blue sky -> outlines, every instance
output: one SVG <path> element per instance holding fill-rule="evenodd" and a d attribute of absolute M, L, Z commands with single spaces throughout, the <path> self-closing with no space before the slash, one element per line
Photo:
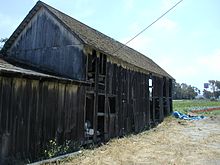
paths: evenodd
<path fill-rule="evenodd" d="M 203 84 L 211 79 L 220 80 L 220 20 L 220 0 L 183 0 L 177 7 L 143 33 L 128 45 L 144 54 L 152 59 L 176 79 L 177 82 L 190 84 L 203 90 Z M 42 1 L 56 8 L 82 22 L 90 26 L 119 41 L 124 43 L 151 23 L 163 13 L 180 0 L 113 0 L 109 1 L 97 0 L 44 0 Z M 2 1 L 0 8 L 0 38 L 9 37 L 35 4 L 37 0 L 16 0 L 14 1 Z"/>

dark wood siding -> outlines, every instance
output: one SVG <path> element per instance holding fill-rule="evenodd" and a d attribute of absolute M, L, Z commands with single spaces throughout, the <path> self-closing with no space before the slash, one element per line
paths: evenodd
<path fill-rule="evenodd" d="M 1 158 L 9 156 L 20 158 L 26 158 L 28 157 L 34 159 L 40 156 L 43 152 L 49 140 L 57 139 L 61 145 L 66 140 L 71 140 L 77 142 L 78 144 L 82 144 L 84 139 L 84 107 L 85 87 L 69 83 L 67 84 L 54 81 L 46 81 L 21 78 L 6 77 L 0 76 L 0 144 Z"/>
<path fill-rule="evenodd" d="M 88 64 L 89 70 L 88 68 L 87 79 L 92 83 L 92 87 L 88 92 L 94 94 L 93 101 L 94 106 L 84 111 L 93 112 L 87 119 L 93 124 L 94 134 L 94 141 L 98 141 L 97 136 L 107 140 L 112 137 L 121 136 L 134 132 L 137 133 L 156 125 L 163 121 L 164 117 L 170 114 L 172 106 L 171 89 L 172 84 L 170 79 L 149 73 L 143 73 L 129 69 L 123 67 L 107 60 L 103 63 L 105 55 L 101 54 L 97 55 L 96 51 L 93 51 L 93 53 L 88 55 L 88 61 L 93 61 L 93 65 Z M 100 66 L 106 66 L 106 69 L 104 69 Z M 149 84 L 149 80 L 153 80 L 151 84 Z M 101 71 L 105 70 L 105 72 Z"/>
<path fill-rule="evenodd" d="M 149 126 L 149 100 L 148 79 L 148 75 L 133 71 L 125 69 L 115 64 L 107 63 L 108 68 L 107 71 L 108 76 L 107 85 L 107 93 L 111 95 L 116 95 L 117 101 L 116 107 L 117 111 L 116 131 L 118 136 L 121 136 L 133 132 L 139 132 L 145 128 Z"/>
<path fill-rule="evenodd" d="M 18 37 L 8 52 L 8 57 L 14 60 L 30 65 L 37 67 L 39 69 L 67 77 L 79 80 L 85 80 L 85 65 L 86 59 L 83 53 L 83 45 L 76 39 L 72 33 L 71 33 L 52 16 L 45 9 L 41 9 L 32 19 L 26 26 L 22 32 Z"/>
<path fill-rule="evenodd" d="M 150 128 L 163 121 L 164 117 L 168 115 L 172 112 L 172 79 L 155 75 L 151 73 L 143 73 L 122 67 L 109 61 L 107 56 L 103 54 L 98 54 L 93 50 L 92 55 L 88 55 L 88 61 L 93 61 L 87 65 L 89 66 L 85 84 L 89 82 L 90 86 L 85 86 L 78 82 L 74 84 L 72 81 L 58 81 L 61 79 L 40 78 L 33 77 L 23 74 L 15 74 L 16 78 L 12 76 L 13 72 L 5 73 L 0 75 L 0 157 L 13 156 L 17 158 L 31 158 L 31 160 L 38 158 L 45 148 L 50 139 L 56 139 L 60 145 L 67 139 L 79 144 L 85 144 L 100 141 L 106 141 L 113 137 L 122 136 L 132 133 L 136 133 Z M 86 120 L 91 123 L 92 134 L 87 136 L 84 126 Z M 148 82 L 152 79 L 152 83 Z"/>
<path fill-rule="evenodd" d="M 139 132 L 145 129 L 147 129 L 162 121 L 163 121 L 164 117 L 168 115 L 172 112 L 172 93 L 171 95 L 172 80 L 165 78 L 159 77 L 155 75 L 147 74 L 142 73 L 125 69 L 115 64 L 107 63 L 107 84 L 106 91 L 108 95 L 115 95 L 117 99 L 116 106 L 117 111 L 116 120 L 117 136 L 121 136 L 133 132 Z M 152 93 L 150 97 L 149 82 L 150 76 L 152 79 Z"/>

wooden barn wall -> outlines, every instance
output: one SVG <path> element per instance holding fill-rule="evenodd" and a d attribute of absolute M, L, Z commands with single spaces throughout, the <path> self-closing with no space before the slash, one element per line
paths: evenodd
<path fill-rule="evenodd" d="M 42 8 L 31 20 L 26 26 L 22 32 L 15 41 L 10 49 L 7 53 L 8 57 L 14 60 L 19 61 L 26 64 L 31 65 L 40 69 L 66 77 L 75 79 L 80 80 L 85 80 L 85 75 L 86 67 L 85 69 L 86 58 L 83 54 L 83 46 L 79 40 L 71 33 L 60 23 L 46 10 Z"/>
<path fill-rule="evenodd" d="M 136 72 L 128 70 L 114 64 L 108 63 L 107 66 L 107 78 L 108 76 L 107 85 L 107 93 L 109 94 L 116 95 L 117 99 L 117 106 L 116 104 L 117 109 L 116 113 L 117 119 L 116 126 L 117 130 L 116 131 L 118 136 L 122 136 L 129 133 L 134 132 L 138 132 L 144 129 L 148 125 L 149 121 L 149 101 L 148 80 L 148 76 L 141 73 Z"/>
<path fill-rule="evenodd" d="M 106 79 L 107 77 L 106 86 L 106 93 L 111 96 L 111 95 L 116 96 L 116 119 L 115 126 L 116 130 L 115 135 L 120 136 L 133 132 L 139 132 L 150 127 L 163 120 L 163 118 L 171 113 L 172 103 L 172 96 L 171 92 L 172 80 L 167 78 L 163 78 L 129 70 L 115 64 L 108 62 L 107 65 L 107 72 Z M 149 85 L 149 79 L 152 79 L 152 96 L 150 96 Z M 154 106 L 150 106 L 151 103 Z M 110 127 L 114 127 L 112 124 Z"/>
<path fill-rule="evenodd" d="M 56 82 L 39 80 L 33 80 L 21 78 L 5 77 L 0 76 L 0 154 L 1 158 L 0 160 L 8 156 L 19 158 L 24 158 L 28 157 L 32 159 L 39 158 L 50 139 L 51 140 L 57 139 L 58 143 L 62 144 L 66 140 L 72 140 L 79 144 L 83 142 L 84 138 L 84 109 L 85 87 L 72 84 L 68 84 Z"/>
<path fill-rule="evenodd" d="M 93 140 L 96 141 L 100 138 L 106 140 L 118 136 L 122 136 L 134 132 L 138 132 L 156 125 L 157 123 L 162 122 L 165 116 L 169 115 L 172 109 L 172 96 L 171 92 L 172 80 L 166 77 L 158 76 L 151 73 L 147 74 L 128 69 L 112 62 L 104 54 L 93 51 L 88 56 L 88 61 L 87 80 L 92 83 L 92 87 L 88 92 L 89 103 L 87 107 L 91 107 L 91 109 L 86 109 L 86 120 L 90 121 L 94 130 Z M 153 83 L 149 84 L 150 79 Z"/>

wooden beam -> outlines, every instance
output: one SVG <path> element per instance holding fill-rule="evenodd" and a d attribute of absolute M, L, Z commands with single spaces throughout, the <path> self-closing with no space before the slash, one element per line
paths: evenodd
<path fill-rule="evenodd" d="M 96 63 L 95 70 L 95 87 L 94 102 L 94 106 L 93 111 L 94 109 L 93 118 L 93 124 L 94 134 L 93 138 L 94 142 L 97 142 L 97 127 L 98 121 L 97 123 L 98 118 L 97 120 L 98 104 L 98 83 L 99 67 L 99 58 L 97 56 L 96 51 L 93 51 L 93 54 L 96 56 L 96 60 L 95 65 Z"/>

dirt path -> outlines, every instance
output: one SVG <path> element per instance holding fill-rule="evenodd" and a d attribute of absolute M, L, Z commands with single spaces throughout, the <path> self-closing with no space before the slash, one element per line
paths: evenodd
<path fill-rule="evenodd" d="M 111 165 L 134 165 L 157 164 L 199 164 L 197 165 L 206 164 L 220 164 L 220 116 L 209 118 L 203 120 L 197 121 L 182 121 L 171 118 L 167 118 L 163 123 L 159 125 L 155 128 L 149 131 L 146 131 L 137 135 L 131 135 L 131 136 L 119 139 L 115 139 L 111 141 L 107 144 L 93 150 L 84 150 L 79 156 L 68 161 L 62 163 L 65 164 L 87 164 L 91 165 L 93 164 L 104 165 L 102 164 Z"/>

